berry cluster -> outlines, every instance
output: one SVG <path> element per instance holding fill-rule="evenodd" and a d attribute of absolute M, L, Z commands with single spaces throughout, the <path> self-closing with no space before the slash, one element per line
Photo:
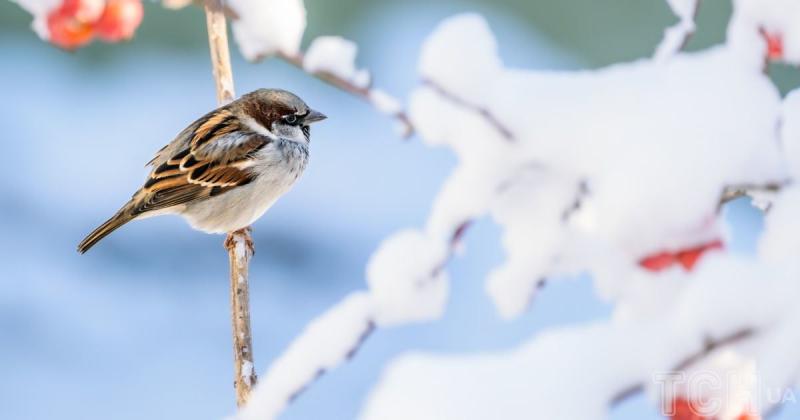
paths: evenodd
<path fill-rule="evenodd" d="M 107 42 L 116 42 L 132 38 L 143 17 L 143 8 L 141 0 L 65 0 L 47 15 L 47 25 L 52 43 L 62 48 L 70 50 L 86 45 L 93 40 L 95 36 Z"/>

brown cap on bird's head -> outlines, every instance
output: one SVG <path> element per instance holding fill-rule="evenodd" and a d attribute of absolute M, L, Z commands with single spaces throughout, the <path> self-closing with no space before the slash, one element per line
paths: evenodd
<path fill-rule="evenodd" d="M 265 127 L 272 127 L 273 123 L 281 121 L 293 125 L 307 126 L 312 123 L 328 118 L 323 114 L 308 107 L 306 103 L 296 95 L 286 90 L 262 88 L 243 95 L 237 102 L 242 105 L 252 117 Z"/>

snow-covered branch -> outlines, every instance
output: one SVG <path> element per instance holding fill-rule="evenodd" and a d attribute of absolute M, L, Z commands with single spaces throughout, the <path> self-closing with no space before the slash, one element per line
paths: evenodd
<path fill-rule="evenodd" d="M 250 403 L 238 413 L 235 420 L 261 420 L 275 418 L 298 394 L 329 369 L 335 367 L 353 356 L 361 344 L 375 327 L 372 321 L 372 302 L 367 292 L 354 292 L 309 324 L 282 355 L 274 361 L 255 389 Z"/>
<path fill-rule="evenodd" d="M 800 343 L 800 334 L 788 327 L 797 323 L 800 230 L 792 215 L 800 211 L 800 189 L 792 182 L 800 171 L 800 95 L 792 94 L 784 102 L 762 70 L 766 56 L 794 62 L 800 59 L 800 33 L 794 25 L 800 10 L 787 0 L 736 0 L 726 43 L 693 54 L 679 52 L 693 31 L 697 0 L 669 1 L 680 22 L 668 30 L 654 57 L 590 71 L 549 72 L 510 68 L 503 63 L 489 25 L 480 15 L 464 14 L 443 21 L 423 44 L 418 66 L 421 83 L 409 96 L 408 113 L 389 106 L 427 145 L 451 149 L 459 163 L 441 187 L 424 226 L 395 233 L 381 243 L 367 265 L 367 291 L 356 292 L 314 321 L 271 367 L 241 418 L 273 418 L 317 376 L 347 360 L 373 329 L 436 319 L 444 313 L 450 286 L 446 268 L 470 225 L 489 217 L 501 228 L 506 260 L 488 275 L 485 286 L 500 315 L 510 319 L 522 314 L 542 281 L 589 272 L 599 296 L 613 305 L 615 314 L 608 320 L 546 331 L 517 349 L 488 355 L 452 356 L 408 356 L 393 363 L 365 407 L 364 419 L 529 418 L 532 411 L 542 418 L 603 418 L 609 406 L 631 392 L 645 389 L 657 405 L 701 397 L 692 386 L 677 387 L 671 395 L 659 389 L 659 375 L 703 370 L 751 375 L 754 362 L 764 383 L 782 389 L 796 382 L 800 360 L 775 353 L 776 343 Z M 368 74 L 355 66 L 356 44 L 336 37 L 318 37 L 304 54 L 299 47 L 306 20 L 303 8 L 288 36 L 254 44 L 265 21 L 239 12 L 239 45 L 248 58 L 275 55 L 351 93 L 375 102 Z M 726 252 L 727 232 L 720 205 L 744 194 L 769 209 L 758 255 L 745 257 Z M 741 386 L 743 398 L 725 400 L 723 419 L 751 412 L 768 412 L 775 404 L 752 396 L 762 390 Z M 294 7 L 303 4 L 293 0 L 269 0 L 257 7 Z M 582 404 L 574 404 L 574 394 L 582 395 Z"/>
<path fill-rule="evenodd" d="M 658 46 L 654 55 L 655 61 L 663 61 L 673 56 L 683 49 L 695 31 L 695 20 L 700 4 L 700 0 L 666 0 L 670 7 L 679 20 L 675 25 L 666 29 L 662 41 Z"/>
<path fill-rule="evenodd" d="M 686 370 L 708 357 L 714 352 L 727 346 L 735 345 L 754 336 L 754 331 L 750 329 L 741 329 L 719 339 L 707 338 L 701 350 L 686 357 L 672 368 L 670 372 L 681 372 Z M 612 406 L 616 405 L 637 394 L 645 391 L 647 384 L 643 383 L 639 383 L 622 390 L 612 397 L 610 404 Z"/>
<path fill-rule="evenodd" d="M 472 111 L 484 118 L 488 123 L 494 127 L 503 138 L 509 141 L 514 141 L 513 133 L 498 120 L 488 109 L 475 105 L 469 103 L 455 94 L 449 91 L 444 87 L 431 80 L 423 80 L 423 85 L 427 85 L 433 88 L 433 90 L 443 97 L 453 102 L 461 107 Z"/>

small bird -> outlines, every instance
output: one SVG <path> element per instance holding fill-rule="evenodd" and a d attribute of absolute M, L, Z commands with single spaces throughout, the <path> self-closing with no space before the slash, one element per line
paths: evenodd
<path fill-rule="evenodd" d="M 288 91 L 276 89 L 258 89 L 201 117 L 186 128 L 170 143 L 161 149 L 148 164 L 153 168 L 144 184 L 116 214 L 93 231 L 78 246 L 78 252 L 84 253 L 106 236 L 129 221 L 164 214 L 177 214 L 183 216 L 193 228 L 209 233 L 232 232 L 247 227 L 260 217 L 285 193 L 290 189 L 306 168 L 309 156 L 310 124 L 323 120 L 326 116 L 308 107 L 303 100 Z"/>

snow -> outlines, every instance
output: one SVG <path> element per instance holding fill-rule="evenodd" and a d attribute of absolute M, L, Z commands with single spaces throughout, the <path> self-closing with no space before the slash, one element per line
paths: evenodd
<path fill-rule="evenodd" d="M 370 84 L 370 76 L 368 71 L 356 68 L 355 64 L 358 48 L 354 42 L 337 36 L 322 36 L 314 39 L 307 51 L 303 60 L 303 68 L 310 73 L 329 73 L 349 82 L 358 88 L 367 89 Z"/>
<path fill-rule="evenodd" d="M 521 315 L 534 295 L 536 285 L 545 278 L 535 273 L 546 273 L 553 270 L 558 251 L 564 247 L 564 227 L 560 224 L 566 209 L 561 203 L 569 203 L 577 199 L 579 192 L 579 182 L 574 179 L 556 177 L 549 173 L 540 171 L 539 170 L 518 176 L 513 184 L 503 190 L 498 196 L 492 210 L 492 219 L 503 228 L 502 244 L 507 254 L 506 261 L 490 273 L 487 279 L 487 292 L 495 303 L 501 316 L 509 319 Z"/>
<path fill-rule="evenodd" d="M 399 232 L 384 241 L 373 255 L 367 266 L 367 281 L 375 307 L 375 319 L 379 326 L 434 320 L 441 316 L 447 301 L 448 291 L 447 277 L 440 268 L 447 255 L 447 248 L 440 242 L 432 239 L 421 232 L 409 230 Z"/>
<path fill-rule="evenodd" d="M 372 305 L 369 295 L 363 292 L 354 292 L 312 323 L 308 325 L 303 333 L 295 339 L 284 354 L 275 361 L 253 390 L 248 404 L 236 415 L 235 420 L 261 420 L 275 418 L 291 399 L 325 370 L 336 366 L 349 357 L 370 330 Z"/>
<path fill-rule="evenodd" d="M 654 373 L 669 370 L 700 349 L 708 338 L 780 325 L 800 295 L 794 274 L 785 261 L 797 256 L 797 229 L 790 219 L 800 203 L 787 192 L 776 198 L 762 243 L 762 255 L 774 255 L 780 265 L 711 251 L 690 274 L 678 268 L 655 274 L 636 267 L 641 258 L 663 251 L 686 249 L 726 237 L 717 213 L 722 192 L 733 185 L 754 186 L 779 183 L 791 176 L 776 128 L 784 120 L 783 145 L 791 151 L 796 131 L 791 120 L 798 101 L 790 95 L 783 107 L 777 90 L 761 70 L 765 52 L 758 25 L 742 23 L 747 11 L 738 10 L 729 32 L 738 35 L 727 44 L 690 54 L 677 54 L 676 33 L 668 33 L 655 58 L 619 64 L 594 71 L 548 72 L 504 68 L 488 24 L 472 13 L 443 21 L 422 47 L 419 69 L 424 83 L 412 93 L 410 116 L 426 143 L 450 147 L 461 161 L 435 201 L 426 229 L 442 239 L 460 222 L 489 215 L 502 227 L 507 260 L 487 278 L 487 289 L 501 315 L 509 319 L 523 312 L 541 280 L 562 274 L 591 272 L 600 294 L 616 304 L 615 316 L 608 323 L 554 331 L 515 351 L 492 355 L 460 357 L 408 356 L 391 365 L 380 385 L 366 404 L 363 418 L 529 418 L 531 412 L 546 418 L 603 418 L 616 395 L 635 384 L 647 384 Z M 681 21 L 672 31 L 692 32 L 695 2 L 670 2 Z M 726 399 L 721 418 L 734 417 L 755 402 L 743 397 Z M 737 369 L 751 369 L 758 352 L 736 350 Z M 744 311 L 753 302 L 771 302 L 758 312 Z M 497 128 L 498 124 L 512 132 L 511 142 Z M 756 390 L 744 386 L 742 395 L 751 396 Z M 778 387 L 794 383 L 784 376 Z M 581 395 L 582 404 L 573 404 L 575 395 Z M 661 347 L 644 347 L 658 340 Z M 398 261 L 384 261 L 388 268 Z M 748 37 L 759 42 L 740 42 Z"/>
<path fill-rule="evenodd" d="M 306 10 L 302 0 L 230 0 L 225 4 L 234 11 L 237 17 L 232 24 L 232 28 L 235 39 L 243 56 L 250 61 L 255 60 L 279 53 L 279 52 L 292 55 L 298 53 L 306 25 Z"/>
<path fill-rule="evenodd" d="M 797 216 L 800 209 L 800 188 L 794 185 L 781 192 L 771 203 L 770 210 L 765 221 L 765 231 L 760 239 L 759 248 L 760 257 L 765 260 L 777 263 L 791 261 L 797 261 L 797 251 L 800 247 L 800 226 L 797 222 Z"/>
<path fill-rule="evenodd" d="M 768 385 L 782 389 L 795 383 L 799 361 L 776 356 L 774 344 L 800 343 L 800 336 L 787 326 L 795 324 L 800 290 L 798 256 L 800 189 L 789 185 L 773 197 L 752 194 L 769 209 L 757 256 L 740 256 L 724 250 L 707 251 L 697 265 L 651 272 L 639 263 L 654 255 L 684 251 L 729 238 L 719 210 L 724 191 L 783 185 L 799 173 L 800 103 L 795 92 L 784 101 L 763 70 L 766 54 L 763 30 L 781 34 L 787 62 L 795 60 L 794 47 L 800 44 L 789 21 L 800 7 L 782 0 L 736 0 L 726 42 L 701 51 L 681 54 L 680 47 L 694 29 L 695 1 L 669 1 L 680 23 L 668 30 L 654 57 L 593 70 L 553 72 L 506 67 L 499 55 L 498 44 L 487 22 L 478 14 L 462 14 L 443 20 L 422 45 L 418 66 L 421 83 L 411 92 L 408 115 L 421 140 L 428 146 L 449 148 L 458 161 L 436 196 L 423 227 L 398 231 L 382 242 L 366 265 L 368 292 L 358 292 L 316 320 L 273 366 L 252 405 L 264 419 L 276 415 L 291 397 L 319 372 L 343 362 L 371 325 L 385 327 L 436 320 L 444 314 L 450 287 L 447 266 L 467 225 L 489 217 L 500 227 L 505 259 L 487 275 L 485 287 L 501 318 L 513 319 L 524 312 L 542 281 L 589 273 L 598 295 L 614 307 L 612 318 L 599 322 L 551 329 L 515 349 L 486 354 L 458 356 L 406 355 L 391 364 L 365 406 L 362 419 L 419 419 L 541 418 L 601 419 L 625 390 L 646 388 L 654 404 L 665 404 L 673 397 L 656 388 L 653 378 L 677 369 L 691 375 L 706 370 L 745 377 L 718 409 L 719 418 L 732 418 L 750 409 L 766 411 L 774 404 L 762 399 L 753 377 L 765 363 Z M 357 80 L 355 44 L 337 37 L 316 39 L 303 65 L 308 72 L 328 72 L 351 81 Z M 679 394 L 704 398 L 690 382 Z M 382 108 L 397 110 L 393 102 L 372 97 Z M 718 351 L 708 344 L 728 339 Z"/>
<path fill-rule="evenodd" d="M 246 260 L 248 256 L 248 249 L 245 237 L 239 234 L 233 235 L 234 245 L 234 255 L 236 260 L 238 264 L 243 264 Z"/>
<path fill-rule="evenodd" d="M 792 275 L 775 270 L 765 284 L 763 265 L 755 261 L 727 256 L 713 259 L 694 275 L 689 285 L 672 299 L 664 310 L 650 316 L 558 328 L 537 336 L 517 349 L 479 355 L 447 356 L 413 353 L 399 357 L 386 368 L 379 385 L 367 400 L 360 419 L 481 419 L 485 418 L 526 419 L 533 413 L 542 418 L 605 419 L 610 402 L 633 386 L 644 385 L 650 388 L 650 396 L 660 403 L 662 380 L 687 358 L 702 351 L 708 339 L 721 339 L 744 329 L 759 329 L 797 311 L 794 304 L 800 296 L 800 286 Z M 734 359 L 747 369 L 764 349 L 738 347 Z M 736 412 L 741 409 L 742 399 L 731 398 L 724 401 L 723 411 Z M 769 298 L 771 306 L 753 315 L 751 302 Z M 775 293 L 782 293 L 783 299 L 774 299 Z M 718 293 L 721 287 L 726 287 L 726 293 Z M 574 403 L 578 394 L 581 404 Z"/>
<path fill-rule="evenodd" d="M 800 226 L 797 222 L 796 216 L 800 210 L 800 187 L 795 183 L 800 175 L 800 90 L 794 90 L 787 95 L 783 102 L 781 113 L 780 136 L 780 144 L 783 149 L 788 170 L 794 182 L 786 187 L 779 193 L 770 195 L 767 200 L 769 211 L 765 220 L 765 231 L 760 239 L 759 248 L 759 256 L 765 260 L 775 263 L 797 261 L 797 255 L 796 250 L 800 249 Z"/>
<path fill-rule="evenodd" d="M 435 80 L 447 91 L 459 93 L 464 100 L 471 103 L 478 103 L 491 94 L 492 79 L 500 70 L 502 65 L 496 55 L 497 45 L 485 20 L 478 14 L 464 14 L 457 17 L 448 19 L 441 23 L 439 29 L 423 45 L 419 60 L 418 71 L 424 80 Z M 453 48 L 454 45 L 468 45 L 470 48 Z M 457 66 L 459 71 L 454 71 Z M 473 82 L 480 80 L 478 84 Z"/>
<path fill-rule="evenodd" d="M 161 1 L 162 5 L 166 8 L 173 9 L 181 9 L 185 7 L 190 5 L 192 2 L 192 0 L 163 0 Z"/>
<path fill-rule="evenodd" d="M 18 4 L 29 13 L 33 15 L 34 19 L 31 25 L 32 28 L 41 39 L 45 40 L 49 39 L 49 32 L 47 26 L 47 13 L 59 6 L 58 5 L 62 2 L 59 0 L 11 0 Z"/>
<path fill-rule="evenodd" d="M 395 98 L 384 91 L 377 89 L 371 89 L 369 95 L 369 99 L 378 110 L 383 113 L 389 115 L 395 115 L 402 111 L 402 104 Z"/>
<path fill-rule="evenodd" d="M 666 249 L 681 249 L 717 239 L 722 233 L 715 216 L 721 192 L 727 185 L 758 185 L 786 178 L 781 152 L 774 138 L 780 104 L 778 92 L 760 70 L 749 66 L 750 58 L 724 46 L 692 54 L 682 54 L 667 62 L 641 60 L 592 71 L 554 73 L 503 68 L 496 51 L 496 43 L 485 22 L 470 13 L 445 20 L 424 45 L 419 68 L 426 82 L 411 95 L 410 116 L 426 143 L 451 147 L 461 161 L 436 199 L 427 228 L 443 238 L 462 221 L 490 213 L 503 229 L 508 262 L 489 276 L 488 289 L 503 316 L 517 316 L 525 307 L 537 282 L 556 272 L 554 262 L 573 271 L 604 270 L 592 261 L 567 257 L 596 253 L 618 253 L 631 266 L 642 257 Z M 516 142 L 507 142 L 476 108 L 486 111 L 512 132 Z M 562 219 L 577 199 L 581 181 L 588 191 L 565 225 Z M 469 54 L 460 55 L 460 42 L 470 43 Z M 592 250 L 580 248 L 590 242 Z"/>
<path fill-rule="evenodd" d="M 694 17 L 698 7 L 699 0 L 668 0 L 667 2 L 675 15 L 679 18 L 679 22 L 673 26 L 666 29 L 662 41 L 656 49 L 655 58 L 656 61 L 663 61 L 675 54 L 682 48 L 688 38 L 694 33 L 695 27 Z"/>
<path fill-rule="evenodd" d="M 441 316 L 445 307 L 448 291 L 447 277 L 440 268 L 447 255 L 448 250 L 418 231 L 409 230 L 398 233 L 385 241 L 371 259 L 367 267 L 368 291 L 353 292 L 332 308 L 309 324 L 301 335 L 297 337 L 281 356 L 275 360 L 257 385 L 248 403 L 234 419 L 239 420 L 271 419 L 276 417 L 295 396 L 326 370 L 336 367 L 354 354 L 366 336 L 374 326 L 388 326 L 412 322 L 427 321 Z"/>
<path fill-rule="evenodd" d="M 252 384 L 249 383 L 254 372 L 254 364 L 250 361 L 243 359 L 241 369 L 241 376 L 242 378 L 248 386 Z"/>
<path fill-rule="evenodd" d="M 800 176 L 800 88 L 790 92 L 784 100 L 781 115 L 782 119 L 781 130 L 781 143 L 789 166 L 789 170 L 794 178 Z"/>

